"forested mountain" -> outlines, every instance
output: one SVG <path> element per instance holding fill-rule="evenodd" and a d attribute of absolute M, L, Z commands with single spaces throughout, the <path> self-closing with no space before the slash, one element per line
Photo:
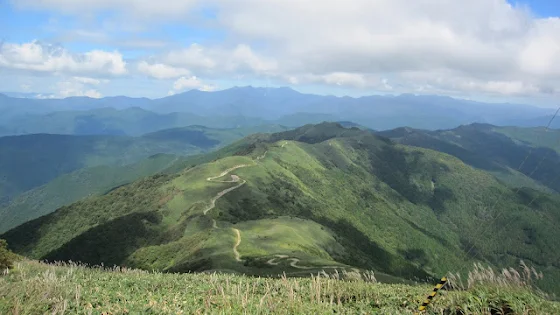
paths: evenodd
<path fill-rule="evenodd" d="M 560 250 L 555 242 L 559 238 L 560 196 L 526 188 L 516 191 L 483 170 L 477 169 L 446 153 L 400 144 L 357 128 L 346 128 L 334 123 L 324 123 L 273 134 L 255 134 L 215 152 L 183 161 L 164 172 L 115 189 L 102 196 L 92 197 L 61 208 L 55 212 L 24 224 L 1 235 L 17 253 L 39 259 L 80 261 L 94 264 L 117 265 L 177 272 L 210 270 L 233 271 L 251 274 L 303 274 L 328 268 L 373 269 L 391 279 L 432 279 L 448 272 L 465 272 L 476 261 L 484 261 L 494 266 L 516 266 L 521 258 L 546 275 L 538 285 L 549 291 L 560 292 Z"/>
<path fill-rule="evenodd" d="M 399 143 L 432 149 L 450 154 L 475 167 L 492 173 L 509 185 L 516 187 L 526 186 L 550 192 L 560 192 L 560 156 L 558 152 L 560 148 L 560 131 L 555 129 L 508 127 L 501 127 L 484 124 L 463 125 L 455 129 L 431 131 L 406 128 L 399 128 L 394 130 L 379 132 L 377 134 L 391 138 Z"/>

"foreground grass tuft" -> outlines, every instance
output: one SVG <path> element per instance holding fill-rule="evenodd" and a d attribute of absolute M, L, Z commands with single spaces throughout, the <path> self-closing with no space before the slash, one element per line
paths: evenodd
<path fill-rule="evenodd" d="M 308 278 L 252 278 L 244 276 L 216 274 L 175 274 L 155 273 L 123 268 L 89 268 L 73 264 L 49 265 L 33 261 L 17 262 L 15 269 L 0 278 L 0 314 L 7 314 L 228 314 L 413 314 L 432 286 L 426 285 L 419 286 L 379 284 L 369 281 L 347 281 L 319 276 Z M 442 314 L 560 314 L 560 303 L 547 301 L 524 288 L 475 287 L 475 289 L 463 291 L 441 291 L 430 306 L 428 313 Z"/>

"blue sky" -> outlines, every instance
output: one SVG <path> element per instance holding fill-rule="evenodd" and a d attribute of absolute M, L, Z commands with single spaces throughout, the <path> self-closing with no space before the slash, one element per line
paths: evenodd
<path fill-rule="evenodd" d="M 273 0 L 265 2 L 254 0 L 168 0 L 165 6 L 157 2 L 138 0 L 0 0 L 0 91 L 41 93 L 43 97 L 62 97 L 80 95 L 95 97 L 118 95 L 161 97 L 195 88 L 205 90 L 224 89 L 235 85 L 290 86 L 300 91 L 324 94 L 351 95 L 415 93 L 436 94 L 490 101 L 511 101 L 551 106 L 557 101 L 560 85 L 560 3 L 552 0 L 509 2 L 505 0 L 446 0 L 435 6 L 432 1 L 418 0 L 412 4 L 405 0 L 330 0 Z"/>
<path fill-rule="evenodd" d="M 556 17 L 560 16 L 560 5 L 558 1 L 552 0 L 534 0 L 530 1 L 508 1 L 513 4 L 518 4 L 525 5 L 531 8 L 532 11 L 537 15 L 541 17 Z"/>

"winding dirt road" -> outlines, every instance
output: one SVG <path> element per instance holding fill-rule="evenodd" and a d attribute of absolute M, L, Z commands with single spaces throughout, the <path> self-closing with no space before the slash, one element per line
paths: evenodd
<path fill-rule="evenodd" d="M 245 179 L 242 182 L 235 186 L 231 187 L 219 192 L 216 196 L 211 199 L 210 204 L 208 207 L 203 210 L 203 214 L 206 215 L 208 211 L 212 210 L 215 206 L 217 200 L 226 194 L 240 187 L 246 183 Z M 232 181 L 218 181 L 221 182 L 239 182 L 239 177 L 232 175 Z"/>
<path fill-rule="evenodd" d="M 236 183 L 240 182 L 238 185 L 225 189 L 221 191 L 214 197 L 210 200 L 210 205 L 202 211 L 204 215 L 214 208 L 217 200 L 226 194 L 240 187 L 246 183 L 246 181 L 241 179 L 238 175 L 231 175 L 231 180 L 216 180 L 222 177 L 237 169 L 257 165 L 257 162 L 265 158 L 268 151 L 267 149 L 262 155 L 257 157 L 253 161 L 254 164 L 239 164 L 227 169 L 219 174 L 215 176 L 209 177 L 206 180 L 210 182 L 229 183 Z"/>
<path fill-rule="evenodd" d="M 277 261 L 280 260 L 284 259 L 288 261 L 292 261 L 288 264 L 292 267 L 298 269 L 345 269 L 345 267 L 343 266 L 320 266 L 322 267 L 314 266 L 303 266 L 299 265 L 300 259 L 293 257 L 290 258 L 289 255 L 283 255 L 277 254 L 274 258 L 270 259 L 265 263 L 272 266 L 277 266 L 281 262 Z"/>
<path fill-rule="evenodd" d="M 222 197 L 228 193 L 237 189 L 246 183 L 246 181 L 241 179 L 239 176 L 231 174 L 231 180 L 216 180 L 222 177 L 237 169 L 245 167 L 253 166 L 257 165 L 259 161 L 265 158 L 268 151 L 267 149 L 262 155 L 257 157 L 253 161 L 254 164 L 239 164 L 227 169 L 219 174 L 215 176 L 209 177 L 206 180 L 210 182 L 229 183 L 240 183 L 236 185 L 223 190 L 217 193 L 217 195 L 210 200 L 210 205 L 203 210 L 203 214 L 206 215 L 211 209 L 215 208 L 217 200 Z M 241 235 L 240 230 L 233 228 L 237 238 L 236 243 L 233 247 L 233 250 L 236 261 L 241 262 L 240 254 L 237 249 L 241 242 Z M 218 228 L 216 219 L 212 219 L 212 226 L 215 230 Z"/>
<path fill-rule="evenodd" d="M 216 206 L 217 200 L 228 193 L 237 189 L 246 183 L 246 181 L 241 179 L 238 175 L 231 175 L 231 180 L 217 180 L 217 179 L 225 176 L 237 169 L 257 165 L 259 161 L 265 158 L 268 151 L 266 151 L 260 156 L 256 157 L 253 161 L 254 164 L 239 164 L 225 170 L 216 176 L 208 177 L 206 180 L 210 182 L 229 183 L 240 183 L 236 185 L 223 190 L 217 193 L 217 195 L 210 200 L 210 205 L 203 210 L 203 214 L 205 215 Z M 289 265 L 294 268 L 299 269 L 314 269 L 318 268 L 327 269 L 345 268 L 341 266 L 325 266 L 321 267 L 303 266 L 299 265 L 300 259 L 286 255 L 277 254 L 274 258 L 270 259 L 266 262 L 268 265 L 275 266 L 279 265 L 279 260 L 285 259 L 285 260 L 290 261 Z M 236 235 L 236 242 L 233 247 L 234 256 L 236 261 L 242 262 L 241 256 L 237 249 L 241 242 L 241 230 L 234 228 L 232 228 Z M 212 219 L 212 226 L 215 230 L 218 228 L 216 219 Z M 280 146 L 283 148 L 289 143 L 286 141 Z"/>
<path fill-rule="evenodd" d="M 240 262 L 242 261 L 240 257 L 240 255 L 237 249 L 241 242 L 241 234 L 239 229 L 233 228 L 232 228 L 236 234 L 237 240 L 236 238 L 236 243 L 233 248 L 233 251 L 236 261 Z"/>
<path fill-rule="evenodd" d="M 208 177 L 206 180 L 210 182 L 229 183 L 240 183 L 236 185 L 223 190 L 217 193 L 217 195 L 210 200 L 210 205 L 203 210 L 203 214 L 205 215 L 216 206 L 217 200 L 228 193 L 237 189 L 246 183 L 246 181 L 241 179 L 238 175 L 231 175 L 231 180 L 216 180 L 227 175 L 233 171 L 242 168 L 257 165 L 259 161 L 265 158 L 268 151 L 266 151 L 260 156 L 256 157 L 253 161 L 254 164 L 242 164 L 236 165 L 225 170 L 216 176 Z M 319 267 L 303 266 L 299 265 L 300 259 L 293 257 L 291 258 L 287 255 L 275 255 L 275 258 L 269 259 L 266 263 L 272 266 L 280 265 L 277 260 L 287 259 L 286 260 L 290 261 L 289 265 L 294 268 L 299 269 L 313 269 Z M 241 242 L 241 234 L 240 229 L 232 228 L 236 235 L 236 242 L 233 247 L 234 256 L 236 261 L 242 262 L 241 256 L 237 249 Z M 331 269 L 344 268 L 340 266 L 323 266 L 322 269 Z M 212 226 L 215 230 L 218 228 L 216 219 L 212 219 Z M 283 148 L 289 142 L 285 141 L 281 146 Z"/>

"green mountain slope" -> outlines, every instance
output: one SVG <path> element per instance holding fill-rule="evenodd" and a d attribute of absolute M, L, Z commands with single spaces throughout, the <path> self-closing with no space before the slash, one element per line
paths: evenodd
<path fill-rule="evenodd" d="M 34 258 L 115 264 L 167 271 L 225 270 L 253 274 L 305 274 L 320 270 L 351 270 L 355 268 L 372 269 L 388 275 L 387 281 L 438 277 L 450 271 L 465 271 L 472 262 L 481 260 L 496 266 L 516 266 L 520 259 L 527 260 L 546 275 L 541 284 L 546 289 L 559 291 L 555 281 L 560 280 L 560 251 L 555 243 L 560 236 L 557 226 L 560 220 L 557 196 L 526 189 L 517 194 L 490 174 L 467 165 L 456 158 L 440 152 L 397 144 L 357 128 L 346 129 L 337 124 L 326 123 L 270 135 L 254 135 L 214 153 L 209 159 L 220 158 L 170 174 L 160 174 L 116 189 L 105 195 L 83 200 L 20 226 L 2 235 L 16 252 Z M 220 157 L 226 151 L 230 156 Z"/>
<path fill-rule="evenodd" d="M 140 137 L 114 136 L 79 136 L 40 134 L 0 137 L 0 176 L 3 180 L 0 193 L 3 197 L 2 202 L 6 202 L 11 196 L 46 183 L 62 174 L 69 173 L 80 168 L 104 165 L 125 165 L 136 162 L 149 156 L 160 153 L 186 155 L 202 153 L 230 143 L 258 130 L 269 131 L 278 131 L 287 129 L 278 125 L 250 127 L 249 128 L 229 129 L 214 129 L 198 126 L 170 129 L 144 135 Z"/>
<path fill-rule="evenodd" d="M 46 184 L 27 191 L 17 196 L 6 206 L 0 209 L 0 234 L 28 221 L 50 213 L 63 206 L 77 201 L 86 197 L 105 193 L 114 187 L 129 183 L 140 178 L 153 175 L 163 171 L 186 157 L 162 154 L 158 154 L 141 161 L 124 166 L 104 165 L 80 169 L 70 173 L 61 175 Z"/>
<path fill-rule="evenodd" d="M 179 156 L 158 155 L 164 153 L 183 155 L 192 155 L 210 151 L 235 141 L 258 130 L 267 132 L 285 130 L 285 127 L 277 125 L 264 125 L 252 127 L 231 129 L 215 129 L 198 126 L 193 126 L 164 130 L 137 137 L 113 136 L 75 136 L 42 134 L 0 138 L 0 193 L 2 197 L 0 205 L 0 233 L 26 221 L 51 212 L 63 205 L 71 203 L 91 194 L 98 194 L 111 188 L 161 171 L 182 160 Z"/>
<path fill-rule="evenodd" d="M 472 124 L 449 130 L 430 131 L 406 128 L 399 128 L 394 130 L 379 132 L 377 134 L 391 138 L 399 143 L 432 149 L 453 155 L 470 165 L 490 172 L 505 182 L 515 187 L 529 187 L 549 192 L 560 191 L 560 155 L 558 151 L 560 147 L 560 130 L 536 128 L 500 127 L 482 124 Z"/>

